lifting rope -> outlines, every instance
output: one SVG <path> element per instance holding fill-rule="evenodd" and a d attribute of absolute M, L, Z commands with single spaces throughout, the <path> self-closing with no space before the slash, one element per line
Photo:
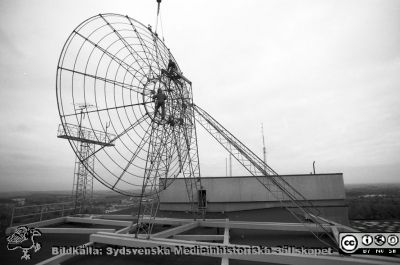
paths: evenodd
<path fill-rule="evenodd" d="M 162 20 L 160 14 L 160 5 L 162 0 L 156 0 L 157 2 L 157 13 L 155 26 L 155 30 L 154 31 L 156 35 L 157 33 L 158 25 L 160 19 L 161 32 L 162 34 L 162 39 L 164 42 L 164 36 L 163 31 Z"/>
<path fill-rule="evenodd" d="M 153 38 L 155 50 L 156 50 L 156 57 L 158 60 L 158 51 L 157 38 L 158 38 L 164 42 L 165 42 L 163 30 L 163 26 L 162 19 L 160 15 L 160 5 L 162 0 L 156 0 L 157 4 L 157 12 L 156 21 L 155 25 L 154 32 L 155 37 Z M 159 21 L 160 21 L 161 33 L 161 38 L 158 37 L 158 33 L 157 33 Z M 151 32 L 151 26 L 149 25 L 150 28 L 149 29 Z"/>

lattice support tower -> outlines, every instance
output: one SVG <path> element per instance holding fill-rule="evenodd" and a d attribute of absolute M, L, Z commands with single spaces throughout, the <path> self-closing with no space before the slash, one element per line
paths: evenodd
<path fill-rule="evenodd" d="M 114 145 L 108 140 L 113 137 L 113 135 L 91 129 L 85 128 L 80 125 L 66 124 L 60 124 L 57 137 L 60 138 L 74 140 L 79 144 L 79 148 L 76 154 L 72 193 L 72 199 L 73 197 L 75 211 L 79 213 L 84 213 L 87 209 L 91 207 L 93 196 L 93 177 L 88 168 L 94 168 L 94 156 L 92 155 L 95 150 L 95 146 L 98 145 L 105 147 Z M 82 122 L 81 118 L 80 122 Z"/>
<path fill-rule="evenodd" d="M 72 198 L 73 196 L 75 210 L 80 213 L 84 213 L 86 209 L 91 207 L 92 203 L 93 195 L 93 176 L 88 172 L 87 168 L 94 166 L 94 156 L 89 156 L 91 152 L 90 150 L 94 150 L 94 144 L 90 144 L 86 142 L 80 142 L 80 158 L 76 157 L 75 162 L 74 177 L 72 193 Z M 82 164 L 81 159 L 83 162 Z"/>
<path fill-rule="evenodd" d="M 183 93 L 179 96 L 183 103 L 181 110 L 174 119 L 178 120 L 182 118 L 181 122 L 173 125 L 168 123 L 153 121 L 151 125 L 151 131 L 148 140 L 149 144 L 148 146 L 146 163 L 139 205 L 136 215 L 136 222 L 133 222 L 131 229 L 135 234 L 136 238 L 140 236 L 150 238 L 160 202 L 158 190 L 164 190 L 168 185 L 168 169 L 173 155 L 168 147 L 167 141 L 171 141 L 176 148 L 179 162 L 179 173 L 184 178 L 190 209 L 194 219 L 200 214 L 203 219 L 205 214 L 205 209 L 198 209 L 198 192 L 201 188 L 200 168 L 197 142 L 196 123 L 194 117 L 194 110 L 190 107 L 193 101 L 191 87 L 191 82 L 183 76 L 180 76 L 179 80 L 172 80 L 168 78 L 168 88 L 173 81 L 176 87 L 181 87 L 185 84 L 189 91 L 188 95 Z M 164 175 L 158 168 L 166 168 Z M 170 130 L 166 130 L 167 126 L 170 126 Z M 181 150 L 187 150 L 187 152 L 181 152 Z"/>

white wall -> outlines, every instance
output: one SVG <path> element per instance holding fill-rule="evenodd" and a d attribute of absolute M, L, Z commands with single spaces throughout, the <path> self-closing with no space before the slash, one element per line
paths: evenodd
<path fill-rule="evenodd" d="M 207 200 L 209 203 L 250 202 L 275 202 L 279 200 L 274 196 L 254 177 L 214 177 L 210 178 L 202 178 L 202 187 L 207 190 Z M 285 180 L 304 196 L 309 200 L 345 200 L 345 194 L 343 176 L 340 172 L 336 174 L 296 175 L 288 175 L 282 176 Z M 188 201 L 185 183 L 183 179 L 176 179 L 168 188 L 161 193 L 161 203 L 184 203 Z M 277 197 L 283 194 L 273 185 L 269 185 Z"/>

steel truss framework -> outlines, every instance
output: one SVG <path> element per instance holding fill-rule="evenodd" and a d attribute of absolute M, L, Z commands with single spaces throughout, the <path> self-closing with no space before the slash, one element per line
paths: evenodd
<path fill-rule="evenodd" d="M 109 142 L 109 138 L 114 136 L 113 135 L 85 128 L 81 125 L 84 118 L 83 110 L 88 108 L 85 106 L 81 106 L 80 120 L 78 126 L 70 124 L 60 125 L 58 131 L 58 138 L 62 138 L 78 142 L 79 147 L 75 161 L 73 184 L 72 191 L 72 200 L 73 198 L 75 212 L 82 213 L 90 210 L 93 197 L 93 177 L 86 168 L 94 168 L 94 158 L 90 155 L 95 149 L 95 145 L 104 146 L 112 146 L 112 143 Z"/>
<path fill-rule="evenodd" d="M 159 202 L 159 192 L 169 186 L 176 177 L 184 177 L 186 185 L 188 197 L 192 204 L 192 211 L 195 215 L 197 210 L 195 206 L 197 189 L 201 188 L 196 129 L 193 111 L 189 106 L 193 104 L 191 82 L 183 76 L 178 65 L 167 47 L 151 29 L 129 17 L 116 14 L 101 14 L 88 19 L 75 28 L 68 38 L 62 50 L 57 67 L 57 100 L 60 117 L 64 133 L 59 137 L 68 139 L 79 161 L 78 171 L 80 175 L 89 175 L 95 177 L 99 182 L 113 190 L 125 195 L 139 198 L 139 208 L 136 214 L 137 223 L 134 234 L 151 234 L 152 225 L 141 224 L 140 220 L 147 215 L 156 216 Z M 78 136 L 71 128 L 75 126 L 84 127 L 90 131 L 103 133 L 103 135 L 93 133 L 91 138 Z M 167 100 L 163 106 L 158 109 L 155 98 L 159 90 L 167 96 Z M 170 60 L 175 62 L 176 68 L 172 72 L 168 66 Z M 77 103 L 92 107 L 85 109 L 77 107 Z M 96 150 L 93 143 L 105 142 Z M 102 140 L 106 134 L 106 141 Z"/>
<path fill-rule="evenodd" d="M 82 174 L 91 175 L 104 185 L 115 191 L 125 195 L 139 198 L 139 206 L 129 230 L 136 240 L 153 239 L 152 229 L 155 222 L 159 203 L 159 193 L 170 185 L 175 178 L 184 177 L 187 189 L 188 199 L 191 203 L 195 221 L 197 192 L 201 187 L 201 177 L 197 142 L 196 121 L 203 127 L 262 184 L 270 195 L 279 200 L 284 207 L 295 216 L 300 223 L 320 240 L 324 234 L 331 238 L 331 243 L 336 241 L 330 230 L 326 227 L 327 221 L 323 220 L 310 202 L 204 110 L 194 104 L 191 82 L 185 78 L 169 50 L 156 34 L 139 22 L 129 17 L 115 14 L 101 14 L 90 18 L 79 25 L 70 35 L 64 46 L 59 59 L 57 71 L 57 100 L 60 117 L 65 135 L 61 138 L 67 138 L 79 161 L 85 170 Z M 77 136 L 71 130 L 75 125 L 93 131 L 94 138 Z M 168 98 L 162 108 L 158 112 L 154 99 L 160 89 Z M 92 105 L 93 109 L 76 108 L 76 102 L 83 102 L 84 106 Z M 176 69 L 171 73 L 168 66 L 170 60 L 176 63 Z M 98 148 L 88 145 L 94 143 L 104 143 Z M 311 229 L 307 220 L 319 229 Z M 86 115 L 85 124 L 82 123 L 82 115 Z"/>
<path fill-rule="evenodd" d="M 172 226 L 152 235 L 149 239 L 145 233 L 137 236 L 128 233 L 132 228 L 131 221 L 132 215 L 92 215 L 77 217 L 69 216 L 33 223 L 25 224 L 29 227 L 35 227 L 45 234 L 90 234 L 90 241 L 82 245 L 83 248 L 102 244 L 142 248 L 147 247 L 159 247 L 168 248 L 177 255 L 182 248 L 217 248 L 221 249 L 225 247 L 247 249 L 253 246 L 247 245 L 230 244 L 230 230 L 235 229 L 245 229 L 271 231 L 302 232 L 312 231 L 316 232 L 323 232 L 320 226 L 311 223 L 306 225 L 299 223 L 262 222 L 232 221 L 228 219 L 208 219 L 202 220 L 150 217 L 144 217 L 143 221 L 155 224 Z M 399 258 L 365 255 L 343 256 L 336 252 L 326 255 L 314 255 L 287 253 L 272 253 L 245 255 L 241 254 L 205 252 L 199 255 L 221 258 L 221 264 L 228 265 L 230 259 L 273 263 L 278 264 L 303 264 L 307 265 L 318 264 L 344 264 L 353 265 L 376 264 L 385 265 L 398 264 Z M 339 232 L 356 232 L 351 228 L 337 223 L 331 222 L 323 225 L 324 230 L 330 230 L 337 238 Z M 224 229 L 224 234 L 191 234 L 187 232 L 198 227 L 211 227 Z M 38 263 L 40 265 L 59 264 L 73 257 L 69 254 L 61 254 Z M 101 228 L 59 228 L 63 223 L 87 224 L 95 224 Z M 14 232 L 17 226 L 6 229 L 7 234 Z M 102 228 L 101 225 L 119 227 L 118 229 Z"/>
<path fill-rule="evenodd" d="M 73 187 L 73 197 L 76 211 L 80 213 L 84 212 L 86 208 L 90 208 L 92 202 L 93 196 L 93 176 L 88 172 L 86 168 L 94 166 L 94 159 L 91 157 L 87 158 L 92 150 L 94 150 L 94 144 L 90 144 L 85 142 L 80 142 L 80 150 L 81 160 L 76 156 L 75 165 Z"/>
<path fill-rule="evenodd" d="M 87 165 L 88 172 L 104 185 L 115 191 L 128 196 L 140 197 L 153 195 L 172 183 L 163 179 L 176 178 L 181 172 L 188 171 L 185 167 L 197 162 L 189 152 L 188 145 L 197 150 L 193 116 L 188 111 L 184 102 L 192 102 L 191 87 L 185 78 L 172 78 L 165 74 L 169 58 L 175 60 L 168 49 L 155 33 L 137 21 L 129 17 L 115 14 L 100 14 L 85 21 L 72 32 L 65 44 L 60 56 L 57 71 L 57 100 L 62 126 L 79 123 L 81 111 L 75 107 L 77 102 L 93 106 L 93 108 L 82 113 L 87 116 L 83 125 L 92 130 L 110 133 L 115 135 L 107 141 L 113 145 L 105 145 L 93 151 L 86 157 L 95 159 L 96 169 Z M 154 96 L 160 88 L 168 97 L 165 107 L 165 118 L 155 114 Z M 70 137 L 70 144 L 79 158 L 79 142 Z M 193 165 L 193 171 L 198 166 Z"/>

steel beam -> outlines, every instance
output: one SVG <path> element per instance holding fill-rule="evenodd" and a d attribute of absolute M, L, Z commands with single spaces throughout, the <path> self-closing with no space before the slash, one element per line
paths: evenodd
<path fill-rule="evenodd" d="M 199 226 L 199 225 L 198 221 L 193 221 L 193 222 L 176 227 L 157 233 L 151 235 L 151 237 L 158 238 L 165 238 L 190 230 Z"/>
<path fill-rule="evenodd" d="M 131 230 L 136 228 L 136 223 L 135 225 L 129 226 L 121 229 L 115 232 L 118 234 L 126 234 L 130 232 Z"/>
<path fill-rule="evenodd" d="M 336 240 L 336 242 L 340 243 L 339 242 L 339 232 L 336 226 L 332 226 L 331 229 L 332 233 L 334 236 Z"/>
<path fill-rule="evenodd" d="M 93 215 L 90 217 L 97 219 L 103 219 L 120 220 L 132 220 L 132 215 L 119 215 L 111 214 L 109 215 Z"/>
<path fill-rule="evenodd" d="M 317 225 L 312 223 L 295 223 L 273 222 L 257 222 L 235 221 L 231 221 L 227 222 L 223 221 L 205 221 L 199 220 L 200 226 L 207 227 L 214 227 L 225 228 L 226 226 L 230 228 L 243 229 L 264 230 L 287 231 L 298 231 L 311 232 L 309 231 L 316 232 L 324 232 L 326 231 L 319 226 L 321 225 Z M 328 225 L 322 225 L 326 228 L 331 227 Z"/>
<path fill-rule="evenodd" d="M 226 225 L 224 231 L 224 235 L 223 244 L 227 245 L 229 244 L 229 240 L 230 236 L 229 235 L 229 229 L 228 225 Z M 221 260 L 221 265 L 229 265 L 229 259 L 227 257 L 223 257 Z M 230 222 L 228 221 L 230 220 L 226 219 L 226 223 Z"/>
<path fill-rule="evenodd" d="M 54 256 L 50 258 L 36 264 L 37 265 L 58 265 L 67 260 L 73 257 L 74 257 L 74 255 L 66 254 L 59 254 L 61 255 Z M 86 247 L 91 246 L 95 243 L 91 242 L 88 242 L 88 243 L 81 245 L 82 248 Z"/>
<path fill-rule="evenodd" d="M 327 219 L 322 217 L 313 215 L 311 214 L 314 218 L 319 219 L 325 222 L 335 226 L 346 232 L 359 232 L 359 231 L 355 229 L 345 225 Z"/>
<path fill-rule="evenodd" d="M 129 226 L 133 223 L 130 221 L 122 221 L 116 220 L 96 219 L 88 218 L 76 217 L 66 217 L 66 218 L 65 222 L 80 223 L 86 223 L 103 225 L 120 226 Z"/>
<path fill-rule="evenodd" d="M 115 232 L 115 229 L 97 228 L 58 228 L 54 227 L 50 228 L 44 227 L 39 229 L 41 233 L 48 234 L 89 234 L 101 232 Z"/>
<path fill-rule="evenodd" d="M 228 253 L 221 254 L 201 253 L 199 251 L 198 256 L 205 256 L 216 257 L 241 260 L 282 264 L 311 265 L 318 264 L 335 265 L 339 264 L 348 265 L 358 265 L 377 264 L 377 260 L 359 259 L 348 256 L 334 255 L 310 255 L 298 254 L 278 253 L 274 253 L 258 255 L 248 255 Z M 197 242 L 193 242 L 181 240 L 161 239 L 155 238 L 147 239 L 137 239 L 123 235 L 116 235 L 94 234 L 89 237 L 92 242 L 112 245 L 132 247 L 162 247 L 169 248 L 174 254 L 179 247 L 189 248 L 193 248 L 200 245 L 205 246 L 218 246 L 222 248 L 227 245 L 221 243 Z M 379 260 L 379 265 L 389 265 L 398 264 L 398 259 L 394 258 L 390 260 L 386 259 Z M 232 247 L 249 247 L 244 245 L 228 245 Z"/>
<path fill-rule="evenodd" d="M 224 241 L 224 235 L 201 235 L 191 234 L 189 235 L 173 235 L 172 238 L 175 239 L 181 240 L 196 241 Z"/>
<path fill-rule="evenodd" d="M 36 222 L 25 224 L 20 224 L 24 226 L 36 228 L 41 227 L 58 224 L 63 223 L 65 222 L 66 218 L 67 217 L 61 217 L 57 218 Z M 14 232 L 18 226 L 14 226 L 12 227 L 8 227 L 6 230 L 6 234 L 9 234 Z"/>

